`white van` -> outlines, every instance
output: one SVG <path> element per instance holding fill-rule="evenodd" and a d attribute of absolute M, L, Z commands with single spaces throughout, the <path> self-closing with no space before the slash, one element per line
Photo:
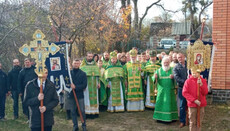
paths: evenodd
<path fill-rule="evenodd" d="M 176 47 L 176 40 L 172 39 L 161 39 L 160 43 L 160 47 L 167 49 L 170 49 L 172 46 L 173 48 Z"/>

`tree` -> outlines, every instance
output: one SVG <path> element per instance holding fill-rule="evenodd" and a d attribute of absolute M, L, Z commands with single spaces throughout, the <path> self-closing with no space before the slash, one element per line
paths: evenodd
<path fill-rule="evenodd" d="M 21 62 L 24 57 L 19 53 L 18 48 L 22 46 L 23 44 L 28 43 L 31 39 L 32 41 L 32 35 L 30 34 L 33 34 L 35 29 L 40 28 L 44 31 L 46 35 L 49 30 L 48 26 L 49 26 L 48 20 L 46 16 L 47 10 L 43 9 L 45 8 L 40 8 L 41 4 L 41 3 L 20 2 L 16 1 L 3 1 L 5 2 L 0 2 L 0 53 L 0 60 L 3 64 L 3 68 L 6 70 L 10 69 L 12 64 L 12 60 L 16 58 L 20 59 L 21 60 Z M 46 36 L 49 37 L 49 35 Z"/>
<path fill-rule="evenodd" d="M 202 20 L 201 16 L 205 13 L 205 11 L 213 2 L 214 1 L 206 0 L 185 0 L 183 1 L 182 2 L 183 6 L 182 11 L 186 13 L 188 10 L 189 14 L 189 18 L 191 22 L 191 30 L 192 34 L 195 34 L 195 37 L 198 38 L 198 33 L 194 31 L 202 24 Z M 199 7 L 201 8 L 198 8 Z"/>

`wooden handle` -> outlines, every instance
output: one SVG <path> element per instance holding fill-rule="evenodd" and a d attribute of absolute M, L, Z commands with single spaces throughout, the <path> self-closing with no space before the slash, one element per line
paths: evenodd
<path fill-rule="evenodd" d="M 41 131 L 44 131 L 44 115 L 45 114 L 41 113 Z M 43 93 L 43 82 L 42 78 L 38 78 L 40 79 L 40 93 Z M 43 107 L 43 100 L 40 101 L 40 106 Z"/>
<path fill-rule="evenodd" d="M 200 128 L 200 106 L 198 106 L 197 109 L 197 127 Z M 200 100 L 200 85 L 201 84 L 197 83 L 197 95 L 199 102 Z M 198 77 L 198 82 L 200 79 L 200 77 Z"/>
<path fill-rule="evenodd" d="M 74 96 L 75 100 L 78 110 L 81 120 L 82 123 L 84 123 L 84 121 L 81 111 L 77 97 L 74 89 L 72 89 Z"/>

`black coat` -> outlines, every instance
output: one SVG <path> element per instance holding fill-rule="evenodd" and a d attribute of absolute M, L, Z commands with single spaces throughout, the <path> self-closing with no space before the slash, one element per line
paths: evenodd
<path fill-rule="evenodd" d="M 71 70 L 71 73 L 73 84 L 76 86 L 75 91 L 78 99 L 84 98 L 83 90 L 84 92 L 84 90 L 87 86 L 87 77 L 85 72 L 84 72 L 80 69 L 75 69 Z M 71 91 L 71 95 L 73 98 L 73 94 Z"/>
<path fill-rule="evenodd" d="M 185 66 L 184 68 L 180 63 L 177 63 L 173 70 L 174 78 L 176 81 L 179 88 L 183 88 L 185 82 L 188 76 L 187 71 L 187 67 L 186 66 L 187 66 L 185 62 Z"/>
<path fill-rule="evenodd" d="M 7 80 L 8 86 L 8 90 L 11 91 L 18 91 L 17 85 L 19 72 L 20 72 L 22 68 L 19 66 L 14 66 L 16 67 L 12 67 L 14 68 L 10 70 L 8 74 L 8 82 Z"/>
<path fill-rule="evenodd" d="M 7 76 L 0 68 L 0 94 L 1 96 L 6 95 L 7 91 L 8 93 L 7 86 Z"/>
<path fill-rule="evenodd" d="M 40 88 L 38 85 L 37 79 L 34 79 L 27 84 L 26 87 L 24 95 L 24 99 L 23 104 L 26 104 L 24 105 L 29 106 L 30 119 L 29 120 L 30 128 L 32 128 L 41 127 L 41 114 L 39 109 L 40 103 L 39 99 L 38 101 L 38 96 L 40 92 Z M 44 113 L 44 126 L 51 126 L 54 124 L 53 109 L 57 106 L 59 101 L 58 98 L 55 86 L 52 82 L 47 79 L 45 83 L 45 87 L 43 92 L 44 94 L 44 98 L 43 102 L 45 107 L 46 107 L 46 111 Z"/>
<path fill-rule="evenodd" d="M 23 68 L 19 73 L 18 80 L 17 84 L 18 92 L 23 94 L 25 89 L 26 84 L 30 81 L 38 77 L 37 76 L 37 75 L 34 70 L 35 68 L 36 67 L 32 66 L 29 68 Z"/>

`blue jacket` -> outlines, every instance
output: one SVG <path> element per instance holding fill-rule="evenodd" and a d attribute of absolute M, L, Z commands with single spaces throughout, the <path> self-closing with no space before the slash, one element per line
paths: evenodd
<path fill-rule="evenodd" d="M 187 72 L 187 66 L 186 68 L 187 64 L 185 62 L 185 67 L 184 67 L 179 63 L 177 63 L 173 70 L 174 78 L 176 81 L 179 88 L 183 88 L 183 87 L 188 75 Z"/>

